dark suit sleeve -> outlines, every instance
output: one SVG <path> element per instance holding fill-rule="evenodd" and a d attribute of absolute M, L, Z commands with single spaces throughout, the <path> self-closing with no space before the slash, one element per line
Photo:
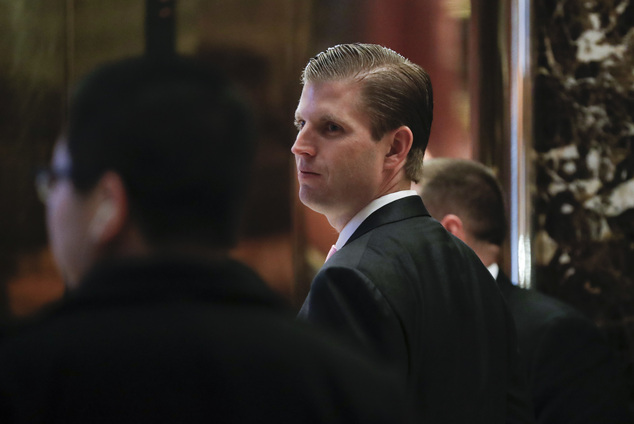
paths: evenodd
<path fill-rule="evenodd" d="M 517 334 L 513 319 L 509 310 L 505 309 L 505 319 L 507 331 L 507 361 L 508 365 L 507 388 L 507 409 L 506 424 L 536 424 L 535 412 L 530 394 L 528 388 L 527 377 L 524 371 L 525 369 L 521 361 L 520 353 L 517 344 Z"/>
<path fill-rule="evenodd" d="M 537 420 L 539 424 L 569 423 L 632 423 L 621 370 L 616 358 L 600 332 L 593 323 L 581 317 L 565 316 L 550 321 L 547 326 L 540 329 L 540 337 L 535 339 L 535 354 L 530 365 Z"/>
<path fill-rule="evenodd" d="M 399 320 L 392 307 L 384 296 L 369 279 L 356 269 L 332 266 L 324 268 L 318 273 L 313 282 L 307 298 L 299 313 L 300 318 L 332 330 L 352 340 L 356 343 L 401 367 L 403 371 L 408 362 L 407 353 L 407 343 Z"/>

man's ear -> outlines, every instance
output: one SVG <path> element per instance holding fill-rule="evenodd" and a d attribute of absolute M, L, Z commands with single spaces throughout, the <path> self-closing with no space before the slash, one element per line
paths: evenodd
<path fill-rule="evenodd" d="M 386 167 L 394 169 L 405 164 L 407 157 L 413 143 L 413 134 L 410 128 L 406 126 L 402 126 L 389 133 L 390 141 L 389 150 L 386 155 L 385 161 Z"/>
<path fill-rule="evenodd" d="M 95 244 L 99 246 L 104 246 L 110 243 L 120 235 L 124 228 L 129 218 L 129 211 L 127 195 L 124 184 L 120 176 L 114 172 L 108 170 L 100 179 L 95 189 L 94 195 L 95 211 L 89 226 L 88 232 L 90 237 Z"/>
<path fill-rule="evenodd" d="M 439 222 L 452 234 L 460 239 L 464 241 L 465 239 L 465 231 L 463 223 L 461 219 L 457 215 L 451 214 L 446 214 Z"/>

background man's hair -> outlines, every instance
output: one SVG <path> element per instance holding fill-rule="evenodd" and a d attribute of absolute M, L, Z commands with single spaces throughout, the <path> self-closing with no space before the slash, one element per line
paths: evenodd
<path fill-rule="evenodd" d="M 436 158 L 425 161 L 421 183 L 422 198 L 431 215 L 439 220 L 448 214 L 454 214 L 460 217 L 465 224 L 466 228 L 476 239 L 500 246 L 505 238 L 507 225 L 504 196 L 499 182 L 491 170 L 478 162 L 468 160 L 444 158 Z"/>
<path fill-rule="evenodd" d="M 350 80 L 362 83 L 362 99 L 364 111 L 369 116 L 373 139 L 378 140 L 387 132 L 404 125 L 410 128 L 414 137 L 405 168 L 409 180 L 419 181 L 423 156 L 429 140 L 433 115 L 433 93 L 430 78 L 425 70 L 394 51 L 383 46 L 371 44 L 344 44 L 332 47 L 314 57 L 309 61 L 302 74 L 302 83 L 341 80 Z"/>
<path fill-rule="evenodd" d="M 72 98 L 66 137 L 72 164 L 72 180 L 78 191 L 89 192 L 106 170 L 114 171 L 122 177 L 128 194 L 132 218 L 150 243 L 194 241 L 209 245 L 228 246 L 235 241 L 240 205 L 253 154 L 253 128 L 251 115 L 248 108 L 225 78 L 215 70 L 193 59 L 175 56 L 170 58 L 154 59 L 143 57 L 127 59 L 100 67 L 81 81 Z"/>

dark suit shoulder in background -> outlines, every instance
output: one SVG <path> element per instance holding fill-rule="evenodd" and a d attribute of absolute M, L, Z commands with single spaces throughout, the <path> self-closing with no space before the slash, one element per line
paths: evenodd
<path fill-rule="evenodd" d="M 634 421 L 629 410 L 622 367 L 614 353 L 595 324 L 569 305 L 538 292 L 515 287 L 506 276 L 500 273 L 498 277 L 498 284 L 507 301 L 516 323 L 520 353 L 526 365 L 538 424 L 573 423 L 619 423 L 626 424 Z"/>

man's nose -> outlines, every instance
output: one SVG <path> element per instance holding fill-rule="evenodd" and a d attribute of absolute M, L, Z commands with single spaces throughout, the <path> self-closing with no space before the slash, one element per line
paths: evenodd
<path fill-rule="evenodd" d="M 296 139 L 290 151 L 296 156 L 305 155 L 314 156 L 316 151 L 314 143 L 311 138 L 308 131 L 304 128 L 298 132 Z"/>

